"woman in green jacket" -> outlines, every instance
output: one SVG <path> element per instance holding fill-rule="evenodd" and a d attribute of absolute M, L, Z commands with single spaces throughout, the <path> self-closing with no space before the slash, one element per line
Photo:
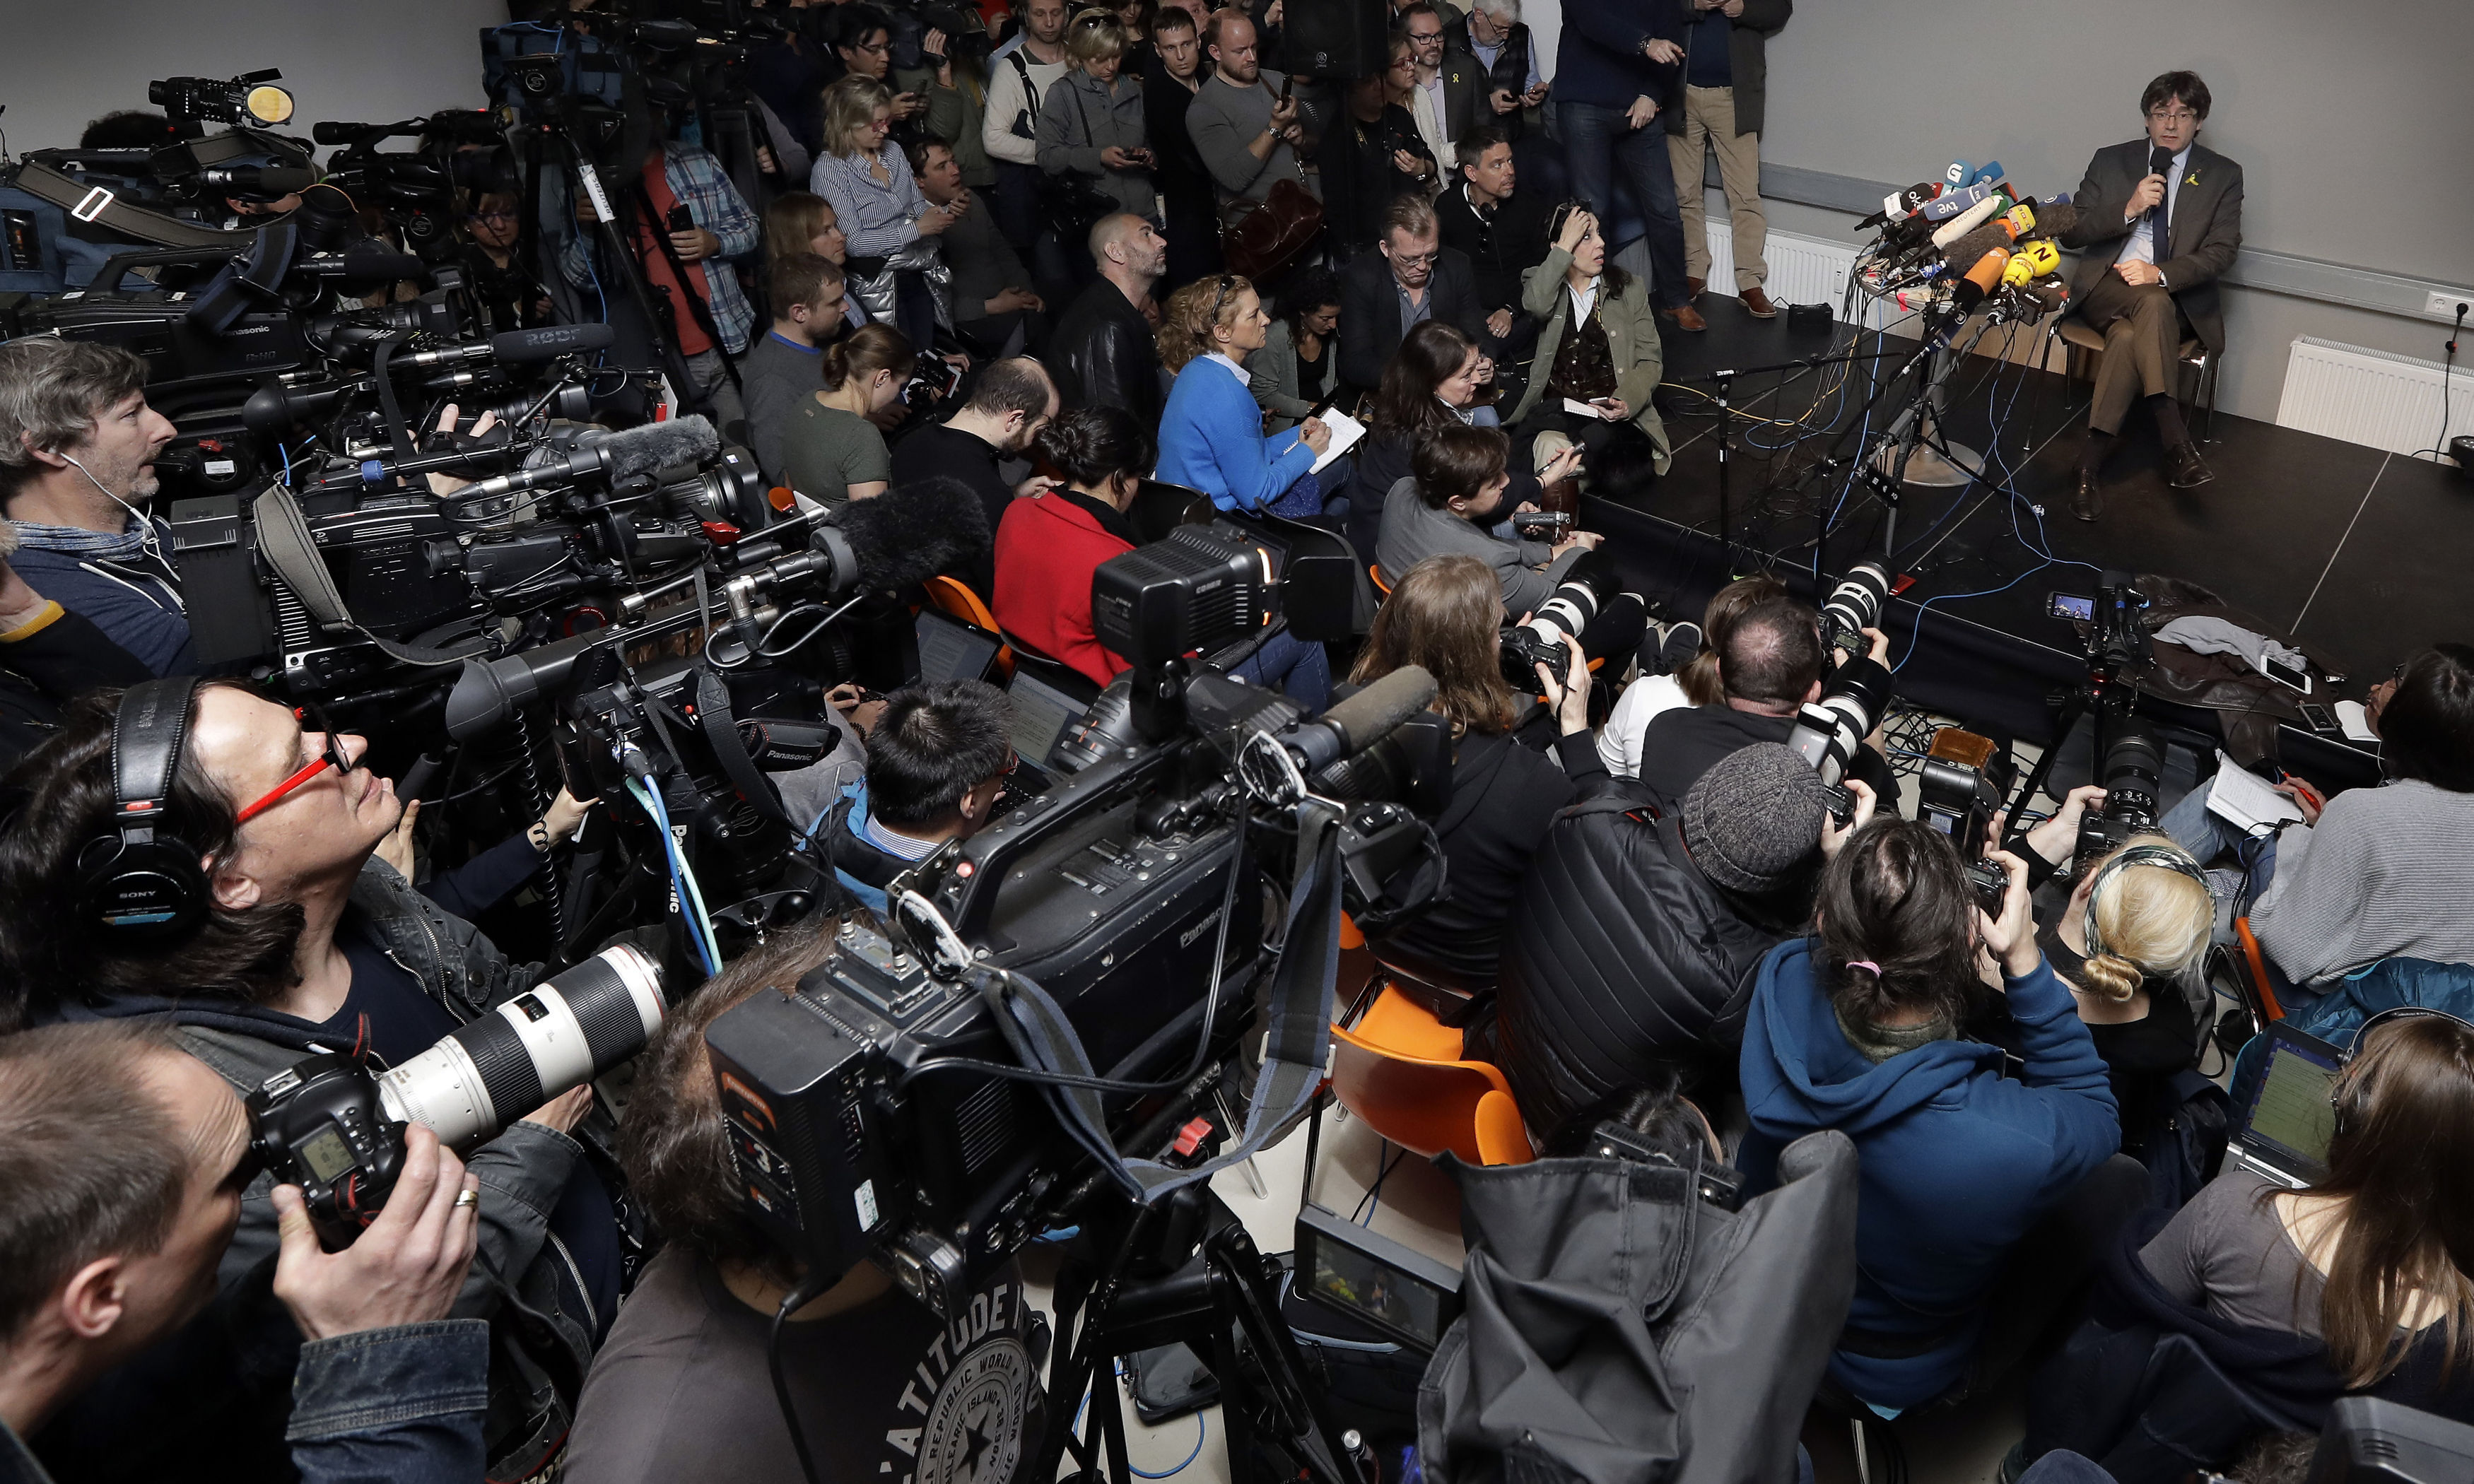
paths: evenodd
<path fill-rule="evenodd" d="M 1618 425 L 1628 421 L 1646 435 L 1654 448 L 1652 469 L 1661 475 L 1670 464 L 1670 442 L 1651 396 L 1662 377 L 1662 350 L 1645 283 L 1610 262 L 1597 218 L 1578 203 L 1566 202 L 1549 217 L 1551 248 L 1542 261 L 1524 274 L 1523 308 L 1542 324 L 1527 391 L 1509 420 L 1518 429 L 1515 446 L 1533 446 L 1539 433 L 1560 432 L 1584 446 L 1592 471 L 1602 477 L 1616 471 L 1603 467 L 1600 456 L 1615 443 Z M 1626 471 L 1626 483 L 1638 488 L 1646 471 Z M 1592 413 L 1574 413 L 1567 404 L 1586 404 Z"/>

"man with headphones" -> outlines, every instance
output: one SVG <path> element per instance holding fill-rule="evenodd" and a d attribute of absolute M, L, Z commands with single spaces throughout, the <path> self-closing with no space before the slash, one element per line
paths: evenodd
<path fill-rule="evenodd" d="M 230 682 L 177 677 L 92 694 L 69 706 L 61 732 L 13 773 L 0 851 L 0 1025 L 144 1017 L 169 1022 L 173 1041 L 245 1093 L 315 1050 L 362 1051 L 379 1067 L 397 1065 L 532 985 L 537 969 L 509 963 L 478 929 L 446 912 L 371 856 L 402 813 L 391 783 L 361 765 L 366 744 Z M 530 1476 L 553 1455 L 570 1419 L 575 1389 L 615 1312 L 626 1250 L 610 1121 L 584 1089 L 549 1103 L 472 1152 L 467 1165 L 479 1182 L 479 1260 L 455 1313 L 494 1319 L 489 1445 L 495 1477 Z M 206 1370 L 231 1396 L 199 1408 L 193 1376 L 105 1392 L 119 1406 L 184 1405 L 226 1435 L 156 1438 L 111 1415 L 87 1417 L 73 1432 L 119 1450 L 178 1448 L 178 1459 L 279 1450 L 290 1377 L 239 1360 Z M 227 1294 L 242 1288 L 278 1246 L 270 1178 L 250 1185 L 219 1278 Z M 106 1471 L 125 1476 L 187 1474 L 170 1454 Z M 245 1354 L 281 1334 L 236 1333 Z"/>
<path fill-rule="evenodd" d="M 18 545 L 12 564 L 21 575 L 69 610 L 83 615 L 156 675 L 186 673 L 195 668 L 189 627 L 165 529 L 143 509 L 158 491 L 152 462 L 177 431 L 144 397 L 145 362 L 117 347 L 31 337 L 0 346 L 0 509 L 15 526 Z"/>

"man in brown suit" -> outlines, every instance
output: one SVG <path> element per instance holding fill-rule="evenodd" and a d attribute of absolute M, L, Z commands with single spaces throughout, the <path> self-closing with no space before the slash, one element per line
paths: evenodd
<path fill-rule="evenodd" d="M 2083 251 L 2071 291 L 2075 314 L 2107 337 L 2071 506 L 2075 517 L 2093 522 L 2102 507 L 2098 475 L 2135 394 L 2145 396 L 2165 446 L 2168 473 L 2175 489 L 2195 489 L 2213 479 L 2188 434 L 2174 393 L 2179 346 L 2184 336 L 2195 334 L 2214 356 L 2226 344 L 2216 279 L 2232 266 L 2241 246 L 2242 169 L 2238 164 L 2195 143 L 2212 102 L 2206 84 L 2192 71 L 2172 71 L 2154 79 L 2142 96 L 2147 136 L 2097 152 L 2074 199 L 2078 221 L 2063 241 Z"/>

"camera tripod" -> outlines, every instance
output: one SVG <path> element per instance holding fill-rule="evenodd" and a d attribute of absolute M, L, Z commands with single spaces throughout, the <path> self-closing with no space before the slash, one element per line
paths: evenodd
<path fill-rule="evenodd" d="M 1050 1424 L 1028 1478 L 1052 1479 L 1070 1451 L 1079 1484 L 1133 1484 L 1117 1375 L 1125 1358 L 1146 1350 L 1182 1342 L 1205 1360 L 1218 1382 L 1229 1477 L 1238 1484 L 1364 1484 L 1354 1437 L 1338 1429 L 1279 1312 L 1278 1266 L 1257 1250 L 1241 1221 L 1204 1185 L 1195 1184 L 1155 1204 L 1133 1209 L 1108 1269 L 1070 1263 L 1054 1289 L 1057 1346 L 1049 1379 Z M 1164 1272 L 1192 1247 L 1195 1232 L 1201 1231 L 1200 1257 Z M 1087 1422 L 1075 1430 L 1087 1393 Z"/>

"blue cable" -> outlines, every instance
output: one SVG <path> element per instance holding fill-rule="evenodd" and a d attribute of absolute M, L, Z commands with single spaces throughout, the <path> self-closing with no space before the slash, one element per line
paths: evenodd
<path fill-rule="evenodd" d="M 1170 1477 L 1182 1472 L 1199 1458 L 1207 1433 L 1207 1417 L 1202 1411 L 1195 1413 L 1198 1423 L 1198 1436 L 1193 1449 L 1185 1459 L 1170 1470 L 1158 1472 L 1145 1471 L 1129 1462 L 1128 1466 L 1129 1472 L 1138 1477 L 1156 1480 Z"/>
<path fill-rule="evenodd" d="M 689 922 L 691 939 L 709 976 L 721 972 L 720 956 L 691 872 L 679 850 L 665 809 L 656 794 L 630 778 L 625 785 L 629 793 L 643 805 L 661 834 L 673 889 L 679 898 L 682 914 Z"/>

